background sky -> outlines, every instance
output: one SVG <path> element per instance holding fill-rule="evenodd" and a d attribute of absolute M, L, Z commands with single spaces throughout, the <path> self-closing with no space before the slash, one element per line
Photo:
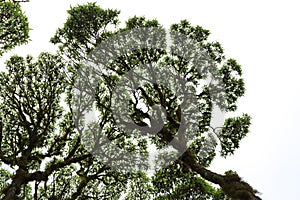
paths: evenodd
<path fill-rule="evenodd" d="M 224 47 L 227 58 L 231 57 L 237 60 L 243 67 L 244 76 L 246 85 L 246 95 L 240 99 L 238 113 L 248 113 L 253 117 L 249 135 L 241 141 L 240 147 L 233 156 L 226 159 L 216 159 L 210 168 L 220 174 L 230 169 L 237 171 L 245 180 L 262 193 L 261 197 L 265 200 L 294 200 L 299 199 L 298 194 L 300 174 L 300 137 L 298 127 L 300 123 L 300 83 L 299 79 L 300 69 L 299 61 L 300 57 L 300 29 L 299 24 L 300 15 L 298 1 L 286 0 L 259 0 L 246 1 L 234 0 L 186 0 L 182 1 L 174 0 L 170 1 L 166 0 L 98 0 L 97 4 L 104 8 L 115 8 L 121 10 L 121 20 L 123 21 L 129 17 L 143 15 L 150 19 L 155 18 L 166 27 L 183 19 L 187 19 L 194 25 L 199 25 L 211 31 L 210 39 L 219 41 Z M 1 63 L 12 54 L 25 55 L 29 54 L 36 56 L 43 51 L 55 51 L 54 47 L 48 42 L 58 27 L 62 26 L 67 16 L 66 10 L 72 5 L 81 4 L 88 1 L 70 0 L 30 0 L 30 3 L 22 3 L 23 8 L 29 19 L 31 30 L 31 41 L 28 45 L 19 47 L 3 56 Z"/>

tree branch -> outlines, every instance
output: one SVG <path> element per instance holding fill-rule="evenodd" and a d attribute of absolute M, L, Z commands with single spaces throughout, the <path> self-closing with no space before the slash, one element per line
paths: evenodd
<path fill-rule="evenodd" d="M 252 188 L 249 184 L 241 180 L 241 179 L 237 174 L 231 175 L 232 174 L 221 175 L 211 171 L 207 169 L 203 166 L 197 162 L 195 155 L 188 149 L 182 156 L 181 159 L 184 163 L 190 167 L 193 171 L 198 173 L 203 178 L 206 180 L 219 185 L 227 196 L 228 196 L 234 200 L 261 200 L 261 198 L 257 196 L 256 195 L 257 191 Z"/>

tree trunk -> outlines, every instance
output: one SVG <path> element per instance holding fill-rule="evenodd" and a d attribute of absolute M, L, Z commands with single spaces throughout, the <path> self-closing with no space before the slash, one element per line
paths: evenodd
<path fill-rule="evenodd" d="M 22 170 L 17 170 L 17 171 L 12 180 L 12 183 L 6 188 L 5 188 L 3 192 L 5 195 L 3 199 L 4 200 L 13 200 L 18 199 L 18 195 L 20 194 L 22 185 L 26 182 L 25 181 L 26 172 Z"/>

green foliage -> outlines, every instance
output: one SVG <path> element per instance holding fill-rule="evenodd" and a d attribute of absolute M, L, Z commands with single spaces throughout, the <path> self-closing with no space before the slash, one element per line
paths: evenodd
<path fill-rule="evenodd" d="M 141 172 L 142 173 L 137 173 L 132 175 L 133 177 L 128 188 L 128 190 L 125 200 L 140 199 L 150 199 L 153 194 L 153 189 L 151 184 L 151 180 L 146 174 Z"/>
<path fill-rule="evenodd" d="M 32 188 L 30 184 L 27 184 L 22 186 L 20 194 L 18 196 L 19 199 L 26 200 L 32 200 L 33 198 L 32 192 Z"/>
<path fill-rule="evenodd" d="M 0 56 L 1 56 L 7 51 L 12 49 L 16 46 L 26 43 L 29 39 L 29 27 L 27 18 L 24 14 L 21 9 L 21 6 L 17 3 L 10 1 L 1 1 L 0 4 Z"/>
<path fill-rule="evenodd" d="M 245 89 L 244 82 L 242 78 L 241 79 L 242 74 L 242 70 L 240 65 L 233 59 L 229 59 L 222 67 L 219 72 L 222 74 L 222 80 L 225 86 L 226 99 L 227 103 L 227 110 L 232 111 L 236 111 L 237 107 L 236 103 L 238 98 L 244 95 Z"/>
<path fill-rule="evenodd" d="M 1 179 L 0 184 L 0 188 L 2 188 L 6 187 L 9 183 L 9 181 L 12 175 L 8 170 L 1 168 L 0 169 L 0 181 Z M 4 197 L 1 195 L 0 193 L 0 197 Z M 2 167 L 2 165 L 4 164 L 0 163 Z"/>
<path fill-rule="evenodd" d="M 114 26 L 118 24 L 118 18 L 119 11 L 111 9 L 107 9 L 105 10 L 101 8 L 94 3 L 88 3 L 85 5 L 77 6 L 68 10 L 69 17 L 65 23 L 63 28 L 59 28 L 56 32 L 55 36 L 51 38 L 51 42 L 55 44 L 61 44 L 60 49 L 66 53 L 69 59 L 82 59 L 87 53 L 91 51 L 94 46 L 98 44 L 104 39 L 101 37 L 109 33 L 107 29 L 111 26 Z"/>
<path fill-rule="evenodd" d="M 250 121 L 250 116 L 244 113 L 241 117 L 229 118 L 224 122 L 224 126 L 219 136 L 221 143 L 221 154 L 222 156 L 226 156 L 232 154 L 233 154 L 235 149 L 239 148 L 239 143 L 242 138 L 244 138 L 249 131 Z"/>
<path fill-rule="evenodd" d="M 235 60 L 231 59 L 226 60 L 220 42 L 208 42 L 209 31 L 199 26 L 192 26 L 186 19 L 179 23 L 171 25 L 171 30 L 179 32 L 194 40 L 199 42 L 219 68 L 203 69 L 202 73 L 196 69 L 204 63 L 197 63 L 195 59 L 190 61 L 191 65 L 179 54 L 183 51 L 189 58 L 198 58 L 197 52 L 179 45 L 170 48 L 178 48 L 178 55 L 169 55 L 165 49 L 165 44 L 157 44 L 163 49 L 136 49 L 120 56 L 105 66 L 108 73 L 100 77 L 99 85 L 96 103 L 100 113 L 106 113 L 107 125 L 106 131 L 112 139 L 117 137 L 116 144 L 124 148 L 128 145 L 139 143 L 138 136 L 126 134 L 119 130 L 115 121 L 111 116 L 111 92 L 120 79 L 122 75 L 140 64 L 155 63 L 160 66 L 168 66 L 178 74 L 186 78 L 192 91 L 196 91 L 202 80 L 207 77 L 206 71 L 217 71 L 216 78 L 220 78 L 225 86 L 224 91 L 225 99 L 220 98 L 219 92 L 220 88 L 203 87 L 198 100 L 196 107 L 201 114 L 198 119 L 197 127 L 199 127 L 198 137 L 192 139 L 190 150 L 196 155 L 197 161 L 204 166 L 208 166 L 216 155 L 215 148 L 217 143 L 212 135 L 204 137 L 206 133 L 210 131 L 210 123 L 213 104 L 217 104 L 225 110 L 230 111 L 236 110 L 236 103 L 238 98 L 243 95 L 245 90 L 240 67 Z M 80 63 L 84 61 L 84 57 L 100 43 L 122 32 L 138 28 L 151 27 L 162 28 L 157 20 L 149 20 L 144 17 L 134 17 L 127 20 L 125 27 L 112 31 L 102 30 L 103 25 L 99 24 L 92 30 L 82 25 L 79 29 L 75 24 L 83 24 L 82 19 L 88 19 L 89 14 L 81 12 L 89 7 L 94 9 L 95 4 L 87 4 L 73 9 L 64 27 L 60 28 L 52 40 L 55 44 L 59 44 L 60 52 L 70 58 L 73 64 L 78 67 L 82 67 Z M 172 166 L 167 166 L 163 172 L 154 174 L 153 183 L 156 192 L 161 196 L 153 195 L 157 198 L 179 198 L 178 194 L 183 194 L 182 199 L 188 199 L 189 195 L 206 198 L 214 196 L 220 199 L 224 197 L 214 190 L 202 179 L 188 169 L 177 174 L 177 171 L 189 167 L 181 164 L 177 170 Z M 163 147 L 169 142 L 167 138 L 175 137 L 180 121 L 177 113 L 180 109 L 179 103 L 170 89 L 146 83 L 139 87 L 141 93 L 140 98 L 148 109 L 155 104 L 165 105 L 168 119 L 162 132 L 150 137 L 152 142 L 158 149 Z M 226 130 L 227 135 L 223 131 L 220 137 L 222 151 L 222 155 L 232 154 L 234 149 L 238 148 L 238 143 L 247 133 L 250 119 L 238 118 L 240 124 L 231 122 L 232 119 L 227 119 L 222 130 Z M 150 113 L 144 113 L 136 107 L 137 104 L 133 101 L 128 104 L 130 118 L 139 126 L 148 126 L 144 121 Z M 157 33 L 153 31 L 143 39 L 151 41 L 164 41 L 165 34 L 159 34 L 160 40 L 155 37 Z M 127 198 L 139 197 L 134 190 L 130 189 L 130 193 Z M 187 189 L 193 185 L 197 188 L 197 192 Z M 133 42 L 139 40 L 139 35 L 133 35 Z M 117 55 L 118 52 L 112 43 L 110 47 Z M 81 18 L 77 20 L 75 13 L 80 13 Z M 85 35 L 79 37 L 78 30 Z M 171 182 L 175 177 L 179 177 L 177 181 Z M 77 33 L 71 36 L 66 33 Z M 192 182 L 184 182 L 185 178 Z M 101 63 L 101 58 L 95 61 Z M 234 128 L 239 125 L 241 129 Z M 108 19 L 107 24 L 112 23 Z M 79 58 L 73 55 L 81 55 Z M 69 71 L 75 76 L 75 72 Z M 138 97 L 135 101 L 139 101 Z"/>
<path fill-rule="evenodd" d="M 31 56 L 25 58 L 18 56 L 13 56 L 6 63 L 7 72 L 0 72 L 1 91 L 0 96 L 1 137 L 0 148 L 0 160 L 14 171 L 16 177 L 23 177 L 20 181 L 21 186 L 16 194 L 24 199 L 31 199 L 32 191 L 29 187 L 28 183 L 33 180 L 36 185 L 34 194 L 42 199 L 56 198 L 66 196 L 63 198 L 86 196 L 98 198 L 109 199 L 117 194 L 112 193 L 108 194 L 102 190 L 94 190 L 99 186 L 99 182 L 103 184 L 102 188 L 109 188 L 106 190 L 123 191 L 124 184 L 119 184 L 126 182 L 126 176 L 116 181 L 105 184 L 98 178 L 105 175 L 105 177 L 116 177 L 120 176 L 113 173 L 110 175 L 106 173 L 109 169 L 104 166 L 99 164 L 97 160 L 93 159 L 82 147 L 78 136 L 74 129 L 72 115 L 64 110 L 61 106 L 61 95 L 65 92 L 67 81 L 65 74 L 65 65 L 60 56 L 42 53 L 35 62 Z M 1 185 L 2 194 L 10 195 L 9 194 L 14 185 L 9 184 Z M 9 179 L 6 171 L 2 170 L 1 177 L 1 182 Z M 77 174 L 76 171 L 80 171 L 83 167 L 85 176 Z M 20 169 L 14 170 L 16 166 Z"/>
<path fill-rule="evenodd" d="M 172 24 L 170 28 L 171 28 L 171 30 L 177 31 L 185 35 L 190 38 L 195 40 L 198 42 L 203 42 L 207 40 L 210 33 L 209 30 L 207 30 L 203 28 L 200 26 L 194 26 L 196 27 L 191 26 L 190 22 L 186 21 L 188 20 L 183 20 L 178 24 Z"/>
<path fill-rule="evenodd" d="M 71 8 L 68 12 L 69 16 L 63 27 L 57 30 L 51 41 L 59 47 L 58 56 L 42 52 L 35 62 L 31 56 L 24 57 L 13 56 L 6 63 L 7 72 L 0 72 L 0 159 L 12 172 L 0 168 L 0 185 L 1 197 L 13 199 L 19 198 L 30 199 L 119 199 L 123 192 L 126 199 L 213 199 L 218 200 L 225 199 L 233 193 L 232 182 L 247 185 L 239 179 L 230 179 L 231 175 L 220 175 L 206 169 L 215 157 L 217 142 L 213 134 L 217 134 L 221 147 L 222 156 L 232 155 L 248 132 L 250 124 L 250 118 L 246 113 L 240 117 L 226 119 L 220 132 L 212 131 L 210 125 L 214 105 L 218 105 L 225 111 L 236 111 L 238 98 L 244 94 L 245 90 L 241 67 L 234 59 L 226 59 L 220 43 L 208 41 L 209 31 L 199 26 L 193 26 L 187 20 L 171 25 L 170 30 L 183 34 L 197 43 L 190 49 L 176 41 L 176 33 L 170 36 L 176 42 L 170 48 L 178 51 L 168 52 L 165 31 L 158 21 L 135 16 L 127 20 L 124 27 L 117 28 L 119 11 L 110 9 L 102 9 L 93 2 Z M 84 132 L 93 136 L 89 141 L 91 148 L 104 144 L 93 130 L 98 130 L 117 146 L 137 155 L 136 159 L 140 166 L 147 169 L 149 162 L 139 159 L 139 155 L 149 155 L 149 144 L 155 145 L 156 149 L 162 149 L 174 139 L 180 145 L 189 146 L 187 151 L 171 164 L 155 171 L 154 175 L 150 178 L 143 172 L 127 173 L 112 169 L 91 155 L 80 141 Z M 156 125 L 154 121 L 146 122 L 152 115 L 157 121 L 162 120 L 162 111 L 153 106 L 158 104 L 165 112 L 165 119 L 162 129 L 156 134 L 140 132 L 133 129 L 128 133 L 120 127 L 112 112 L 112 93 L 124 75 L 139 65 L 148 65 L 152 70 L 165 68 L 186 79 L 186 84 L 178 85 L 174 80 L 169 88 L 162 85 L 144 81 L 130 94 L 123 90 L 119 102 L 125 102 L 127 110 L 126 117 L 132 120 L 132 125 L 139 125 L 142 130 Z M 134 32 L 128 45 L 138 45 L 141 38 L 148 44 L 154 41 L 160 48 L 139 48 L 123 53 L 115 47 L 125 42 L 126 38 L 111 42 L 108 46 L 115 54 L 122 54 L 109 62 L 99 77 L 87 73 L 89 79 L 98 83 L 94 99 L 74 93 L 76 77 L 80 75 L 77 70 L 88 73 L 89 68 L 83 64 L 90 52 L 103 42 L 130 30 Z M 0 45 L 0 55 L 17 45 L 26 42 L 28 38 L 28 25 L 26 17 L 21 13 L 20 6 L 9 1 L 1 1 L 0 13 L 6 20 L 1 20 Z M 84 111 L 89 109 L 95 104 L 99 113 L 99 122 L 90 124 L 86 132 L 75 128 L 75 124 L 80 124 L 74 114 L 82 115 Z M 196 120 L 192 122 L 193 127 L 198 127 L 193 136 L 177 133 L 182 121 L 181 113 L 184 108 L 198 114 Z M 173 89 L 187 86 L 195 95 L 196 101 L 189 105 L 183 105 Z M 222 81 L 224 88 L 202 83 L 212 72 L 215 78 Z M 202 52 L 197 45 L 201 46 L 211 59 L 211 65 L 203 66 L 204 61 L 200 59 Z M 138 33 L 138 28 L 149 28 L 146 36 Z M 149 80 L 164 76 L 147 72 Z M 78 109 L 72 107 L 72 101 L 80 101 L 82 107 Z M 140 83 L 138 77 L 133 77 L 128 82 L 133 85 Z M 137 106 L 141 102 L 148 110 L 144 111 Z M 108 59 L 103 55 L 99 55 L 98 62 Z M 123 157 L 110 151 L 104 154 Z M 222 188 L 215 188 L 211 183 L 219 184 Z"/>
<path fill-rule="evenodd" d="M 7 164 L 18 164 L 18 155 L 27 149 L 29 152 L 33 151 L 31 156 L 40 156 L 39 148 L 47 146 L 48 139 L 52 137 L 50 133 L 54 131 L 57 119 L 61 116 L 62 110 L 59 104 L 59 96 L 64 90 L 65 79 L 62 69 L 63 64 L 59 57 L 44 53 L 40 55 L 39 60 L 34 63 L 32 57 L 23 58 L 18 56 L 13 56 L 6 64 L 8 72 L 0 72 L 1 91 L 0 98 L 2 103 L 0 105 L 1 111 L 1 115 L 3 122 L 3 134 L 1 150 L 3 154 L 3 158 L 7 159 Z M 37 164 L 38 160 L 33 160 L 29 166 Z"/>
<path fill-rule="evenodd" d="M 206 167 L 208 167 L 216 156 L 216 152 L 215 149 L 217 145 L 217 142 L 211 133 L 206 137 L 202 137 L 195 139 L 191 145 L 190 144 L 190 149 L 196 156 L 198 162 L 202 165 Z"/>
<path fill-rule="evenodd" d="M 224 199 L 224 195 L 221 190 L 217 189 L 212 186 L 199 176 L 195 173 L 191 171 L 185 171 L 185 166 L 181 163 L 173 163 L 173 164 L 158 171 L 153 177 L 152 181 L 154 189 L 155 194 L 156 194 L 154 199 L 160 200 L 169 199 L 175 199 L 186 200 L 190 199 L 209 200 L 209 199 L 218 200 Z"/>
<path fill-rule="evenodd" d="M 155 20 L 146 20 L 146 18 L 145 17 L 141 17 L 135 16 L 131 18 L 126 21 L 126 28 L 124 30 L 132 29 L 136 28 L 147 27 L 158 27 L 159 25 L 158 21 L 154 19 Z"/>

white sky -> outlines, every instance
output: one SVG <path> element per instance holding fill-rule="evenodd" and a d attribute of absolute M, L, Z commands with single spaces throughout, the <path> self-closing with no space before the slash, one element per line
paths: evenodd
<path fill-rule="evenodd" d="M 298 146 L 300 138 L 298 128 L 300 112 L 300 83 L 299 79 L 300 67 L 299 63 L 300 31 L 299 25 L 300 13 L 297 1 L 288 0 L 284 1 L 258 0 L 247 1 L 233 0 L 212 0 L 208 1 L 198 0 L 173 1 L 161 0 L 142 1 L 132 0 L 102 0 L 97 3 L 104 8 L 115 8 L 121 10 L 121 17 L 123 21 L 130 16 L 138 15 L 144 15 L 148 18 L 156 18 L 161 23 L 165 25 L 178 22 L 182 19 L 187 19 L 194 25 L 200 25 L 211 31 L 211 39 L 219 41 L 223 46 L 227 57 L 235 58 L 243 67 L 247 91 L 245 96 L 239 102 L 239 112 L 249 113 L 252 117 L 251 133 L 241 142 L 241 147 L 237 151 L 235 155 L 225 160 L 220 158 L 214 162 L 211 168 L 220 173 L 230 169 L 236 170 L 242 177 L 262 193 L 261 197 L 265 200 L 280 200 L 284 199 L 297 200 L 300 175 L 300 151 Z M 70 4 L 74 5 L 88 2 L 76 0 L 30 0 L 30 3 L 22 3 L 23 7 L 28 17 L 32 30 L 30 34 L 32 41 L 26 46 L 20 47 L 3 57 L 7 57 L 13 53 L 23 55 L 31 54 L 36 56 L 42 51 L 53 51 L 53 46 L 47 42 L 55 32 L 57 27 L 62 26 L 66 18 L 66 12 Z"/>

